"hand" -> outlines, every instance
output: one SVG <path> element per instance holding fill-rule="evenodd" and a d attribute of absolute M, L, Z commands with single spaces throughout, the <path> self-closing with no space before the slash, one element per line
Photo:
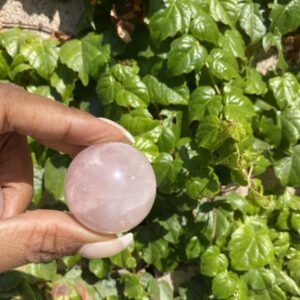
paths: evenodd
<path fill-rule="evenodd" d="M 113 235 L 95 233 L 83 227 L 69 214 L 57 211 L 45 210 L 36 210 L 24 213 L 32 197 L 33 168 L 27 143 L 26 136 L 30 135 L 44 145 L 73 156 L 89 145 L 106 141 L 120 141 L 130 143 L 134 140 L 125 129 L 113 122 L 105 119 L 98 119 L 84 112 L 67 107 L 46 98 L 28 93 L 24 89 L 12 84 L 0 84 L 0 184 L 3 194 L 3 210 L 0 222 L 0 251 L 2 259 L 0 261 L 0 272 L 31 262 L 46 262 L 67 255 L 78 254 L 87 257 L 105 257 L 113 255 L 123 250 L 132 240 L 132 234 L 125 235 L 121 239 Z"/>

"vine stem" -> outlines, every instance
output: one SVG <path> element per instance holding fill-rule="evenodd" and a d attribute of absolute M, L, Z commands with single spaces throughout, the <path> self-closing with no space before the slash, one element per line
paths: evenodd
<path fill-rule="evenodd" d="M 217 93 L 217 94 L 221 94 L 221 92 L 212 75 L 209 69 L 209 64 L 207 63 L 205 63 L 205 65 L 208 71 L 210 78 Z"/>

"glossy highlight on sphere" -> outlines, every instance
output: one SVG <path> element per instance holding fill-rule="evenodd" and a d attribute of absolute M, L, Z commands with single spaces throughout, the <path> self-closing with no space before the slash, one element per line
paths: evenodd
<path fill-rule="evenodd" d="M 90 146 L 78 154 L 72 162 L 68 170 L 65 180 L 64 188 L 66 201 L 71 212 L 78 221 L 87 227 L 96 231 L 106 233 L 115 233 L 127 231 L 139 224 L 149 213 L 154 203 L 156 192 L 156 179 L 151 165 L 143 154 L 131 146 L 123 143 L 113 142 L 109 142 Z"/>

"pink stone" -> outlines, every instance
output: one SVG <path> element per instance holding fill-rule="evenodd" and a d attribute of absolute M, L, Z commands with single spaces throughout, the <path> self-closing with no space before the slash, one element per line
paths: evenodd
<path fill-rule="evenodd" d="M 109 142 L 90 146 L 78 154 L 72 162 L 68 170 L 65 180 L 65 196 L 69 209 L 77 220 L 87 227 L 96 231 L 106 233 L 114 233 L 123 232 L 131 229 L 140 223 L 149 213 L 154 203 L 156 192 L 156 179 L 151 165 L 143 154 L 131 146 L 123 143 L 113 142 Z"/>

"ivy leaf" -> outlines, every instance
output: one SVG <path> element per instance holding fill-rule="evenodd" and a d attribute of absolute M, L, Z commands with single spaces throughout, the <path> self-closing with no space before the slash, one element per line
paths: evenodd
<path fill-rule="evenodd" d="M 236 0 L 213 0 L 209 1 L 209 6 L 210 14 L 215 21 L 218 22 L 223 22 L 221 23 L 231 26 L 229 27 L 234 27 L 235 24 L 237 20 L 238 14 L 238 1 Z"/>
<path fill-rule="evenodd" d="M 232 272 L 224 272 L 220 273 L 213 279 L 212 284 L 212 291 L 214 295 L 215 295 L 217 299 L 227 299 L 235 293 L 239 286 L 238 278 L 237 275 Z"/>
<path fill-rule="evenodd" d="M 97 81 L 96 91 L 101 103 L 104 105 L 112 104 L 115 98 L 115 86 L 116 82 L 114 77 L 111 75 L 107 75 L 99 78 L 98 83 Z"/>
<path fill-rule="evenodd" d="M 296 110 L 288 110 L 283 112 L 280 116 L 282 129 L 282 144 L 288 146 L 296 144 L 300 137 L 300 112 Z"/>
<path fill-rule="evenodd" d="M 139 298 L 137 299 L 142 299 L 142 298 L 145 294 L 145 292 L 141 285 L 140 286 L 139 278 L 137 275 L 131 274 L 127 274 L 123 275 L 122 279 L 124 283 L 124 296 L 128 297 L 130 299 Z"/>
<path fill-rule="evenodd" d="M 20 52 L 29 62 L 32 67 L 36 69 L 37 73 L 42 77 L 47 80 L 49 80 L 57 65 L 58 57 L 58 53 L 57 42 L 49 39 L 44 41 L 40 40 L 36 40 L 32 42 L 23 43 L 21 47 Z"/>
<path fill-rule="evenodd" d="M 266 93 L 268 89 L 267 90 L 267 86 L 263 80 L 261 75 L 257 70 L 253 68 L 247 67 L 246 70 L 246 80 L 245 93 L 253 95 L 262 95 Z"/>
<path fill-rule="evenodd" d="M 111 271 L 112 267 L 112 265 L 109 260 L 105 259 L 91 259 L 89 262 L 89 270 L 99 278 L 101 279 L 105 277 Z"/>
<path fill-rule="evenodd" d="M 218 27 L 214 20 L 211 17 L 211 16 L 201 9 L 198 9 L 197 12 L 196 18 L 192 21 L 190 26 L 190 30 L 193 36 L 197 39 L 201 41 L 205 41 L 210 42 L 216 45 L 218 43 L 219 37 L 219 32 Z"/>
<path fill-rule="evenodd" d="M 219 37 L 219 44 L 220 48 L 221 48 L 232 54 L 236 57 L 240 58 L 244 61 L 248 60 L 247 59 L 245 53 L 245 43 L 242 37 L 237 30 L 226 30 L 224 36 Z"/>
<path fill-rule="evenodd" d="M 202 120 L 204 121 L 199 125 L 196 135 L 196 140 L 199 146 L 210 150 L 216 149 L 222 145 L 224 143 L 223 142 L 229 137 L 224 134 L 226 130 L 223 122 L 219 120 L 220 119 L 215 116 L 209 116 Z"/>
<path fill-rule="evenodd" d="M 55 88 L 57 92 L 61 95 L 63 102 L 67 104 L 72 100 L 72 94 L 75 87 L 76 78 L 74 72 L 63 65 L 59 65 L 58 67 L 52 75 L 50 79 L 51 86 Z"/>
<path fill-rule="evenodd" d="M 59 55 L 59 57 L 62 63 L 67 65 L 71 69 L 76 72 L 78 72 L 79 77 L 84 85 L 87 86 L 89 81 L 89 76 L 94 73 L 96 73 L 96 71 L 99 67 L 104 65 L 108 60 L 107 53 L 102 53 L 100 45 L 100 37 L 93 34 L 89 34 L 80 40 L 76 39 L 69 40 L 62 46 Z"/>
<path fill-rule="evenodd" d="M 157 144 L 159 148 L 160 152 L 167 152 L 165 153 L 171 152 L 174 148 L 176 139 L 173 130 L 168 127 L 163 127 L 162 130 L 161 134 L 158 139 Z"/>
<path fill-rule="evenodd" d="M 299 287 L 293 279 L 286 274 L 287 273 L 275 267 L 273 267 L 272 270 L 274 273 L 276 280 L 276 285 L 280 287 L 283 290 L 295 296 L 300 296 L 300 289 Z"/>
<path fill-rule="evenodd" d="M 189 241 L 186 247 L 185 252 L 188 259 L 191 259 L 198 258 L 203 249 L 203 247 L 200 242 L 197 236 L 193 236 Z"/>
<path fill-rule="evenodd" d="M 166 229 L 167 233 L 164 237 L 164 239 L 171 243 L 175 244 L 179 242 L 179 238 L 181 237 L 184 232 L 178 216 L 179 215 L 174 214 L 173 216 L 169 218 L 165 221 L 160 221 L 161 226 Z"/>
<path fill-rule="evenodd" d="M 245 3 L 241 8 L 240 20 L 240 24 L 242 28 L 250 38 L 253 44 L 259 41 L 264 35 L 266 31 L 266 28 L 263 21 L 262 16 L 259 10 L 259 5 L 254 3 Z"/>
<path fill-rule="evenodd" d="M 277 27 L 281 34 L 285 34 L 289 32 L 292 32 L 299 27 L 300 23 L 300 1 L 298 0 L 293 0 L 291 1 L 286 2 L 288 3 L 281 4 L 276 2 L 271 4 L 270 5 L 271 9 L 270 16 L 271 25 L 270 26 L 270 31 L 274 31 Z"/>
<path fill-rule="evenodd" d="M 210 66 L 210 70 L 214 76 L 215 76 L 220 79 L 230 80 L 234 79 L 238 79 L 240 76 L 238 72 L 239 72 L 238 65 L 235 59 L 232 54 L 229 53 L 224 50 L 215 48 L 210 53 L 208 57 L 208 61 Z"/>
<path fill-rule="evenodd" d="M 39 39 L 36 35 L 30 32 L 22 30 L 23 29 L 18 28 L 14 28 L 12 29 L 1 33 L 1 38 L 0 38 L 2 46 L 6 49 L 7 53 L 13 58 L 19 53 L 21 45 L 25 43 L 29 44 L 32 42 L 38 41 Z"/>
<path fill-rule="evenodd" d="M 47 263 L 36 263 L 38 264 L 32 263 L 23 266 L 19 268 L 20 271 L 32 276 L 36 277 L 36 278 L 48 281 L 52 281 L 56 279 L 57 277 L 57 265 L 55 261 Z"/>
<path fill-rule="evenodd" d="M 228 260 L 226 256 L 224 254 L 220 253 L 220 249 L 219 248 L 215 246 L 210 246 L 212 247 L 207 248 L 201 257 L 200 269 L 202 274 L 206 276 L 213 277 L 220 273 L 224 272 L 227 270 L 228 264 Z"/>
<path fill-rule="evenodd" d="M 190 97 L 189 106 L 189 122 L 195 121 L 195 120 L 199 121 L 203 120 L 206 116 L 211 115 L 217 116 L 221 112 L 222 108 L 222 100 L 220 96 L 216 96 L 216 92 L 212 87 L 208 86 L 201 86 L 194 90 Z"/>
<path fill-rule="evenodd" d="M 151 297 L 151 298 L 159 300 L 170 300 L 174 299 L 173 296 L 173 292 L 169 285 L 166 281 L 159 281 L 155 279 L 152 279 L 150 282 L 148 290 Z"/>
<path fill-rule="evenodd" d="M 199 172 L 203 176 L 199 177 L 193 177 L 188 180 L 186 184 L 186 186 L 187 194 L 193 199 L 197 200 L 201 198 L 202 197 L 212 197 L 219 193 L 220 189 L 220 184 L 219 179 L 211 167 L 207 170 L 204 169 Z"/>
<path fill-rule="evenodd" d="M 269 263 L 273 260 L 273 246 L 271 241 L 269 235 L 263 232 L 258 231 L 252 226 L 248 224 L 244 224 L 232 234 L 231 239 L 229 243 L 229 255 L 231 260 L 231 264 L 234 270 L 241 271 L 248 270 L 251 268 L 258 268 L 263 266 Z"/>
<path fill-rule="evenodd" d="M 156 79 L 153 75 L 148 75 L 144 77 L 143 81 L 146 85 L 148 88 L 150 97 L 150 101 L 153 103 L 157 103 L 162 105 L 166 105 L 166 106 L 171 104 L 178 105 L 187 105 L 188 101 L 182 96 L 181 95 L 170 88 L 165 84 Z"/>
<path fill-rule="evenodd" d="M 181 187 L 175 186 L 175 182 L 176 182 L 182 170 L 183 161 L 176 159 L 175 161 L 170 154 L 164 153 L 160 153 L 160 154 L 154 162 L 153 167 L 156 175 L 157 183 L 158 187 L 162 190 L 160 191 L 166 192 L 170 190 L 168 189 L 176 190 Z"/>
<path fill-rule="evenodd" d="M 164 0 L 165 7 L 160 9 L 150 17 L 149 26 L 150 31 L 152 37 L 154 41 L 159 44 L 168 37 L 172 37 L 178 32 L 184 32 L 189 25 L 192 14 L 191 8 L 184 1 L 178 0 Z"/>
<path fill-rule="evenodd" d="M 205 63 L 205 59 L 207 54 L 205 48 L 201 46 L 197 40 L 193 36 L 189 35 L 183 35 L 183 36 L 173 41 L 171 45 L 171 49 L 168 54 L 168 67 L 170 71 L 171 75 L 176 76 L 185 73 L 189 73 L 194 70 L 199 71 Z"/>
<path fill-rule="evenodd" d="M 276 163 L 275 168 L 275 173 L 276 175 L 279 179 L 282 185 L 286 186 L 288 185 L 296 187 L 300 187 L 300 145 L 296 145 L 292 150 L 291 155 L 284 158 L 283 158 Z"/>
<path fill-rule="evenodd" d="M 268 269 L 260 268 L 262 269 L 251 269 L 246 273 L 242 277 L 251 288 L 251 289 L 256 290 L 263 290 L 272 288 L 275 283 L 275 276 L 273 272 Z"/>
<path fill-rule="evenodd" d="M 44 174 L 44 180 L 45 188 L 54 195 L 55 198 L 59 200 L 64 200 L 64 180 L 66 173 L 66 168 L 68 160 L 68 158 L 62 156 L 56 155 L 58 156 L 53 156 L 48 158 L 45 165 Z"/>
<path fill-rule="evenodd" d="M 269 81 L 270 88 L 276 100 L 279 107 L 279 108 L 284 109 L 288 107 L 299 107 L 300 105 L 300 87 L 296 77 L 292 74 L 290 73 L 286 73 L 282 76 L 272 77 Z"/>

